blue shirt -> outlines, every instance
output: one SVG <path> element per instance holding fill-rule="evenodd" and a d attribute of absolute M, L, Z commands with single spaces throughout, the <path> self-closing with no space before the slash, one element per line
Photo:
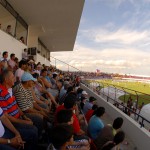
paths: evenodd
<path fill-rule="evenodd" d="M 84 116 L 88 111 L 88 110 L 92 109 L 93 104 L 89 102 L 86 102 L 83 108 L 83 110 Z"/>
<path fill-rule="evenodd" d="M 94 115 L 94 117 L 93 115 L 89 122 L 88 127 L 88 131 L 92 139 L 96 139 L 96 138 L 101 131 L 103 127 L 104 129 L 104 125 L 101 119 L 98 117 Z"/>

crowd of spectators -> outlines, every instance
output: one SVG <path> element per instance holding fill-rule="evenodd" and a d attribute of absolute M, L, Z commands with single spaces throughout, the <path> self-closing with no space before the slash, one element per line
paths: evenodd
<path fill-rule="evenodd" d="M 4 51 L 0 60 L 0 150 L 12 150 L 23 149 L 27 150 L 40 149 L 40 144 L 44 143 L 45 149 L 52 150 L 89 150 L 87 149 L 96 150 L 107 150 L 111 149 L 123 141 L 125 136 L 124 132 L 120 130 L 124 120 L 120 118 L 115 119 L 113 125 L 106 125 L 101 117 L 105 114 L 105 108 L 101 106 L 99 107 L 96 102 L 96 98 L 88 96 L 90 95 L 80 87 L 80 80 L 78 75 L 74 73 L 66 72 L 61 71 L 52 66 L 46 66 L 41 64 L 40 62 L 36 64 L 33 60 L 28 60 L 25 54 L 22 60 L 18 61 L 14 54 L 10 54 Z M 86 127 L 86 122 L 88 122 L 88 126 Z M 7 58 L 10 55 L 10 59 Z"/>

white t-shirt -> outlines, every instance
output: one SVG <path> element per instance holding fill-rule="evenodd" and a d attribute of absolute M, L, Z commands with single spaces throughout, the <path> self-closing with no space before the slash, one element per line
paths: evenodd
<path fill-rule="evenodd" d="M 18 68 L 15 73 L 15 78 L 19 77 L 19 81 L 21 81 L 21 78 L 24 73 L 24 72 L 25 71 L 20 68 Z"/>
<path fill-rule="evenodd" d="M 11 67 L 13 69 L 14 68 L 16 64 L 15 61 L 14 61 L 10 59 L 8 62 L 8 63 Z"/>
<path fill-rule="evenodd" d="M 0 137 L 2 137 L 3 136 L 5 131 L 3 126 L 0 120 Z M 3 114 L 3 111 L 0 106 L 0 118 Z"/>

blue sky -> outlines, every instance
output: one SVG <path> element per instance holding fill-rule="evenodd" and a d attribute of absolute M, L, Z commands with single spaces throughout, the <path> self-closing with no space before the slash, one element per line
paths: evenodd
<path fill-rule="evenodd" d="M 66 52 L 52 53 L 51 55 L 68 63 L 84 71 L 94 71 L 99 68 L 102 72 L 117 73 L 133 74 L 144 75 L 150 75 L 150 20 L 150 0 L 85 0 L 85 3 L 81 19 L 76 41 L 73 52 Z"/>

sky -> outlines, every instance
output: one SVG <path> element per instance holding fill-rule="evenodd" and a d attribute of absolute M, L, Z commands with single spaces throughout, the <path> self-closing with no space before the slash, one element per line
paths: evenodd
<path fill-rule="evenodd" d="M 101 72 L 114 73 L 132 74 L 141 75 L 150 75 L 150 0 L 85 0 L 84 7 L 76 40 L 74 50 L 69 52 L 62 52 L 52 53 L 50 54 L 58 59 L 62 60 L 71 65 L 74 66 L 83 71 L 91 71 L 95 72 L 98 68 Z"/>

